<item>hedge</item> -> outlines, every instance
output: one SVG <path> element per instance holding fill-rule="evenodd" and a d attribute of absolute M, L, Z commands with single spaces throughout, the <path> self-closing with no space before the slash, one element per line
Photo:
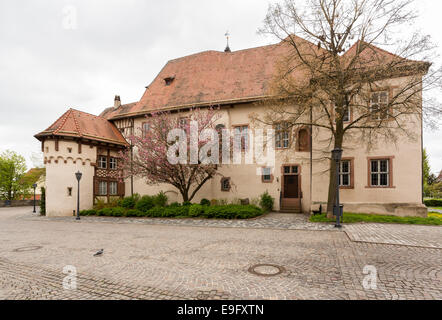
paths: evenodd
<path fill-rule="evenodd" d="M 424 204 L 428 207 L 442 207 L 442 199 L 431 199 L 427 200 L 424 200 Z"/>
<path fill-rule="evenodd" d="M 138 209 L 129 209 L 121 207 L 105 208 L 98 210 L 85 210 L 80 212 L 80 215 L 85 216 L 94 216 L 135 217 L 148 217 L 165 218 L 188 217 L 200 217 L 212 219 L 247 219 L 256 217 L 262 215 L 263 211 L 258 207 L 251 205 L 229 205 L 205 206 L 198 204 L 192 204 L 194 205 L 159 207 L 154 207 L 146 211 L 136 210 Z"/>

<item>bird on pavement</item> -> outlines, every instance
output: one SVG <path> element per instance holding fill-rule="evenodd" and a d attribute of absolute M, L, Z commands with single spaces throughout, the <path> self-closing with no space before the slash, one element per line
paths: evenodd
<path fill-rule="evenodd" d="M 100 249 L 99 251 L 94 254 L 94 256 L 99 256 L 103 254 L 104 250 L 105 249 Z"/>

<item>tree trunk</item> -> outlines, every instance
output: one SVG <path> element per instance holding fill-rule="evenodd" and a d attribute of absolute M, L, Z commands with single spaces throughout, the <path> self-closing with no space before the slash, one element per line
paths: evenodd
<path fill-rule="evenodd" d="M 330 162 L 330 178 L 328 195 L 327 210 L 327 216 L 328 218 L 332 218 L 334 217 L 333 208 L 336 201 L 336 188 L 338 183 L 336 175 L 336 162 L 332 159 Z M 335 139 L 335 143 L 334 148 L 338 148 L 342 149 L 343 139 L 343 131 L 341 126 L 341 130 L 338 129 L 337 132 Z M 342 127 L 342 122 L 340 124 Z M 339 127 L 339 123 L 337 124 Z"/>

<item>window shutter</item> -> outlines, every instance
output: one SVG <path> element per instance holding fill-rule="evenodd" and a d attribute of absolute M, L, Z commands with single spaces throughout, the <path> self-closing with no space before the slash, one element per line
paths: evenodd
<path fill-rule="evenodd" d="M 126 196 L 125 195 L 125 183 L 123 182 L 118 182 L 118 195 L 122 197 Z"/>
<path fill-rule="evenodd" d="M 99 194 L 99 180 L 94 177 L 94 194 L 97 195 Z"/>

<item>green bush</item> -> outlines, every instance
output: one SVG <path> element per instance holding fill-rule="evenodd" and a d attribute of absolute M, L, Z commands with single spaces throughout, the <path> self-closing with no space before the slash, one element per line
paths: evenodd
<path fill-rule="evenodd" d="M 442 199 L 431 199 L 427 200 L 424 200 L 424 204 L 428 207 L 442 207 Z"/>
<path fill-rule="evenodd" d="M 189 201 L 186 201 L 182 203 L 182 206 L 190 206 L 193 204 Z"/>
<path fill-rule="evenodd" d="M 120 207 L 116 207 L 111 209 L 111 215 L 117 217 L 121 217 L 125 215 L 126 210 L 124 208 Z"/>
<path fill-rule="evenodd" d="M 126 197 L 120 201 L 120 205 L 124 208 L 129 209 L 134 209 L 137 203 L 140 199 L 140 196 L 137 194 L 132 195 L 134 196 Z"/>
<path fill-rule="evenodd" d="M 181 205 L 181 204 L 177 202 L 174 202 L 170 204 L 169 207 L 180 207 Z"/>
<path fill-rule="evenodd" d="M 251 205 L 227 205 L 223 206 L 215 206 L 207 207 L 204 211 L 204 216 L 208 218 L 229 219 L 246 219 L 256 217 L 262 215 L 263 211 L 259 208 L 255 206 Z"/>
<path fill-rule="evenodd" d="M 153 197 L 154 203 L 155 206 L 162 207 L 166 207 L 168 199 L 168 198 L 164 192 L 162 191 L 157 194 L 157 195 Z"/>
<path fill-rule="evenodd" d="M 40 215 L 45 216 L 46 214 L 46 207 L 45 203 L 46 197 L 45 195 L 46 191 L 44 187 L 41 187 L 41 191 L 40 208 Z"/>
<path fill-rule="evenodd" d="M 260 198 L 260 205 L 263 210 L 267 212 L 272 211 L 274 204 L 274 198 L 269 195 L 268 191 L 267 191 L 261 195 Z"/>
<path fill-rule="evenodd" d="M 127 217 L 137 217 L 142 216 L 143 212 L 140 211 L 135 209 L 130 209 L 126 211 L 124 215 Z"/>
<path fill-rule="evenodd" d="M 165 208 L 165 210 L 163 216 L 164 217 L 185 217 L 189 215 L 189 210 L 191 206 L 189 205 L 185 205 L 187 206 L 173 207 Z"/>
<path fill-rule="evenodd" d="M 84 210 L 80 211 L 80 216 L 93 216 L 97 215 L 97 211 L 92 209 L 93 210 Z"/>
<path fill-rule="evenodd" d="M 210 200 L 204 198 L 204 200 L 203 198 L 200 202 L 200 205 L 208 206 L 212 205 L 211 204 Z"/>
<path fill-rule="evenodd" d="M 204 211 L 204 206 L 200 204 L 193 204 L 189 209 L 188 216 L 193 217 L 198 217 L 203 215 Z M 209 203 L 210 205 L 210 202 Z"/>
<path fill-rule="evenodd" d="M 145 216 L 150 217 L 162 217 L 164 216 L 164 212 L 166 209 L 162 207 L 155 207 L 153 208 L 152 208 L 146 212 L 145 211 Z"/>
<path fill-rule="evenodd" d="M 135 208 L 136 209 L 140 211 L 146 212 L 153 208 L 155 206 L 154 201 L 154 197 L 145 195 L 147 196 L 144 196 L 136 203 Z"/>

